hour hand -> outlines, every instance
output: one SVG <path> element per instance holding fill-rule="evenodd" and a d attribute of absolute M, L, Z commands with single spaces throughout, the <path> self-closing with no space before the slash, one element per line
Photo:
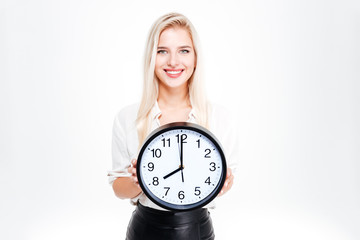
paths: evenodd
<path fill-rule="evenodd" d="M 181 166 L 179 168 L 175 170 L 163 177 L 165 179 L 180 171 L 184 168 Z"/>

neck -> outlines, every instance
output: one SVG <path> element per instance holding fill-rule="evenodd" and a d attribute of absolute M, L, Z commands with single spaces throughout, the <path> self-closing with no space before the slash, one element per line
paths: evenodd
<path fill-rule="evenodd" d="M 191 106 L 189 96 L 188 86 L 187 85 L 182 88 L 178 88 L 174 89 L 161 87 L 159 85 L 159 92 L 158 103 L 160 108 L 166 108 L 177 109 Z"/>

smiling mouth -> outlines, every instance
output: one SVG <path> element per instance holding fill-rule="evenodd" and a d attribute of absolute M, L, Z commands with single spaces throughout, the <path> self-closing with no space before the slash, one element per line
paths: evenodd
<path fill-rule="evenodd" d="M 168 76 L 172 78 L 176 78 L 180 76 L 184 70 L 185 69 L 178 69 L 174 70 L 164 69 L 164 70 Z"/>

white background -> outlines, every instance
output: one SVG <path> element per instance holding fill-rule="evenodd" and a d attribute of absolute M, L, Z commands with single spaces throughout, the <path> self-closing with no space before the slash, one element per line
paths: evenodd
<path fill-rule="evenodd" d="M 128 200 L 117 200 L 107 182 L 106 171 L 111 168 L 110 150 L 112 121 L 117 111 L 126 105 L 139 101 L 142 81 L 142 60 L 146 36 L 153 21 L 167 12 L 178 11 L 189 17 L 197 29 L 201 39 L 206 59 L 207 89 L 211 100 L 228 106 L 234 110 L 239 119 L 241 157 L 234 187 L 231 192 L 219 199 L 217 208 L 212 213 L 217 239 L 285 239 L 360 239 L 360 127 L 360 69 L 360 5 L 358 1 L 336 1 L 314 0 L 292 1 L 282 0 L 272 1 L 258 0 L 236 1 L 128 1 L 92 0 L 5 1 L 0 2 L 0 176 L 0 239 L 24 239 L 28 240 L 57 239 L 124 239 L 127 224 L 133 209 Z"/>

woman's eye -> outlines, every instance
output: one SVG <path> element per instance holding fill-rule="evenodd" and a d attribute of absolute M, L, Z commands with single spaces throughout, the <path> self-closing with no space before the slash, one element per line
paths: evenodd
<path fill-rule="evenodd" d="M 185 49 L 184 50 L 180 50 L 180 53 L 185 54 L 189 53 L 190 51 Z"/>
<path fill-rule="evenodd" d="M 166 54 L 167 53 L 166 50 L 158 50 L 157 53 L 160 54 Z"/>

